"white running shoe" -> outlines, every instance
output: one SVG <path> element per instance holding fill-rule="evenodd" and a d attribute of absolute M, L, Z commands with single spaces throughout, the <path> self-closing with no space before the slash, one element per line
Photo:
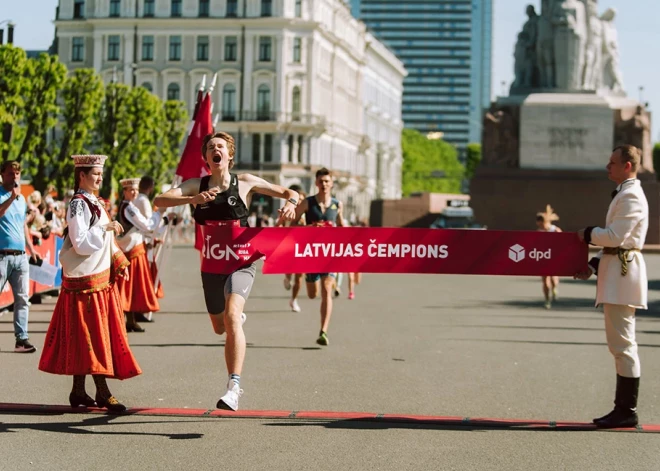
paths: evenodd
<path fill-rule="evenodd" d="M 243 393 L 243 391 L 236 382 L 230 379 L 227 385 L 227 391 L 224 396 L 221 397 L 216 406 L 218 409 L 229 410 L 235 411 L 238 410 L 238 402 Z"/>
<path fill-rule="evenodd" d="M 289 301 L 290 308 L 291 308 L 293 312 L 301 312 L 301 309 L 298 303 L 297 299 L 293 299 Z"/>
<path fill-rule="evenodd" d="M 290 279 L 285 277 L 284 280 L 284 286 L 287 291 L 291 289 L 291 281 Z"/>

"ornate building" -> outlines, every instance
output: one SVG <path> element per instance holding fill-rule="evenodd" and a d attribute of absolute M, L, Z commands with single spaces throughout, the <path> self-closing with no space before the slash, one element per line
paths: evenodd
<path fill-rule="evenodd" d="M 109 82 L 115 72 L 120 81 L 147 88 L 162 98 L 186 100 L 192 112 L 197 88 L 205 75 L 208 83 L 214 74 L 219 74 L 214 91 L 214 113 L 220 119 L 215 127 L 232 133 L 237 139 L 236 170 L 251 172 L 284 186 L 298 183 L 313 194 L 313 173 L 323 165 L 336 172 L 336 195 L 345 202 L 348 216 L 367 217 L 372 198 L 400 198 L 401 166 L 401 99 L 405 69 L 396 56 L 370 35 L 363 23 L 351 17 L 350 8 L 343 0 L 60 0 L 56 20 L 58 51 L 61 60 L 70 68 L 93 67 Z M 255 202 L 273 211 L 268 201 Z"/>

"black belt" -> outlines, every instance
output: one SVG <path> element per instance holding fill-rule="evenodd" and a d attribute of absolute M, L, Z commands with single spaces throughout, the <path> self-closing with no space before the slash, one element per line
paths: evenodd
<path fill-rule="evenodd" d="M 25 251 L 20 250 L 16 250 L 0 249 L 0 255 L 12 255 L 16 256 L 17 255 L 21 255 L 25 254 Z"/>

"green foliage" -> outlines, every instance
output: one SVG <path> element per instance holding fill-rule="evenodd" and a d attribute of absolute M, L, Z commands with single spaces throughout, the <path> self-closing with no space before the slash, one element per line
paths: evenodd
<path fill-rule="evenodd" d="M 180 153 L 180 146 L 189 120 L 184 103 L 177 101 L 162 102 L 159 98 L 141 87 L 135 88 L 113 83 L 104 86 L 100 76 L 92 69 L 77 69 L 68 75 L 66 67 L 54 56 L 43 54 L 34 59 L 28 59 L 23 49 L 11 46 L 0 46 L 0 131 L 4 126 L 12 130 L 9 143 L 0 142 L 0 151 L 12 159 L 21 160 L 25 169 L 23 177 L 31 178 L 35 188 L 42 191 L 53 184 L 60 193 L 73 187 L 73 165 L 71 155 L 83 153 L 101 153 L 108 155 L 102 195 L 108 198 L 120 179 L 151 175 L 159 185 L 171 182 Z"/>
<path fill-rule="evenodd" d="M 416 130 L 404 129 L 402 133 L 402 151 L 403 155 L 402 176 L 402 194 L 407 196 L 415 192 L 460 193 L 462 180 L 465 172 L 463 167 L 458 160 L 458 152 L 453 146 L 442 140 L 430 140 Z M 439 171 L 443 172 L 444 176 L 433 175 Z"/>
<path fill-rule="evenodd" d="M 466 163 L 465 168 L 465 178 L 472 179 L 482 159 L 482 153 L 481 144 L 477 143 L 470 143 L 467 147 Z"/>
<path fill-rule="evenodd" d="M 9 154 L 15 154 L 17 145 L 12 138 L 5 142 L 5 135 L 10 136 L 9 132 L 18 124 L 25 104 L 24 97 L 25 88 L 30 84 L 25 71 L 28 62 L 25 50 L 9 45 L 0 46 L 0 131 L 4 132 L 0 143 L 0 153 L 3 157 Z"/>
<path fill-rule="evenodd" d="M 653 148 L 653 154 L 652 152 L 653 160 L 653 164 L 655 172 L 659 179 L 660 179 L 660 143 L 656 143 Z"/>

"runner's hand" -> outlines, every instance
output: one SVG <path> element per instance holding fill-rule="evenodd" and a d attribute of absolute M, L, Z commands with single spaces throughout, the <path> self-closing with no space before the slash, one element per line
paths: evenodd
<path fill-rule="evenodd" d="M 296 217 L 296 208 L 294 204 L 288 201 L 287 201 L 283 208 L 277 210 L 280 215 L 278 219 L 278 223 L 281 221 L 294 221 Z"/>
<path fill-rule="evenodd" d="M 106 231 L 111 231 L 115 232 L 116 235 L 121 235 L 124 231 L 124 230 L 121 224 L 117 221 L 111 221 L 106 227 Z"/>
<path fill-rule="evenodd" d="M 215 199 L 217 194 L 220 192 L 218 188 L 214 187 L 209 189 L 206 191 L 202 192 L 194 197 L 191 203 L 197 205 L 202 204 L 206 202 L 211 201 Z"/>

